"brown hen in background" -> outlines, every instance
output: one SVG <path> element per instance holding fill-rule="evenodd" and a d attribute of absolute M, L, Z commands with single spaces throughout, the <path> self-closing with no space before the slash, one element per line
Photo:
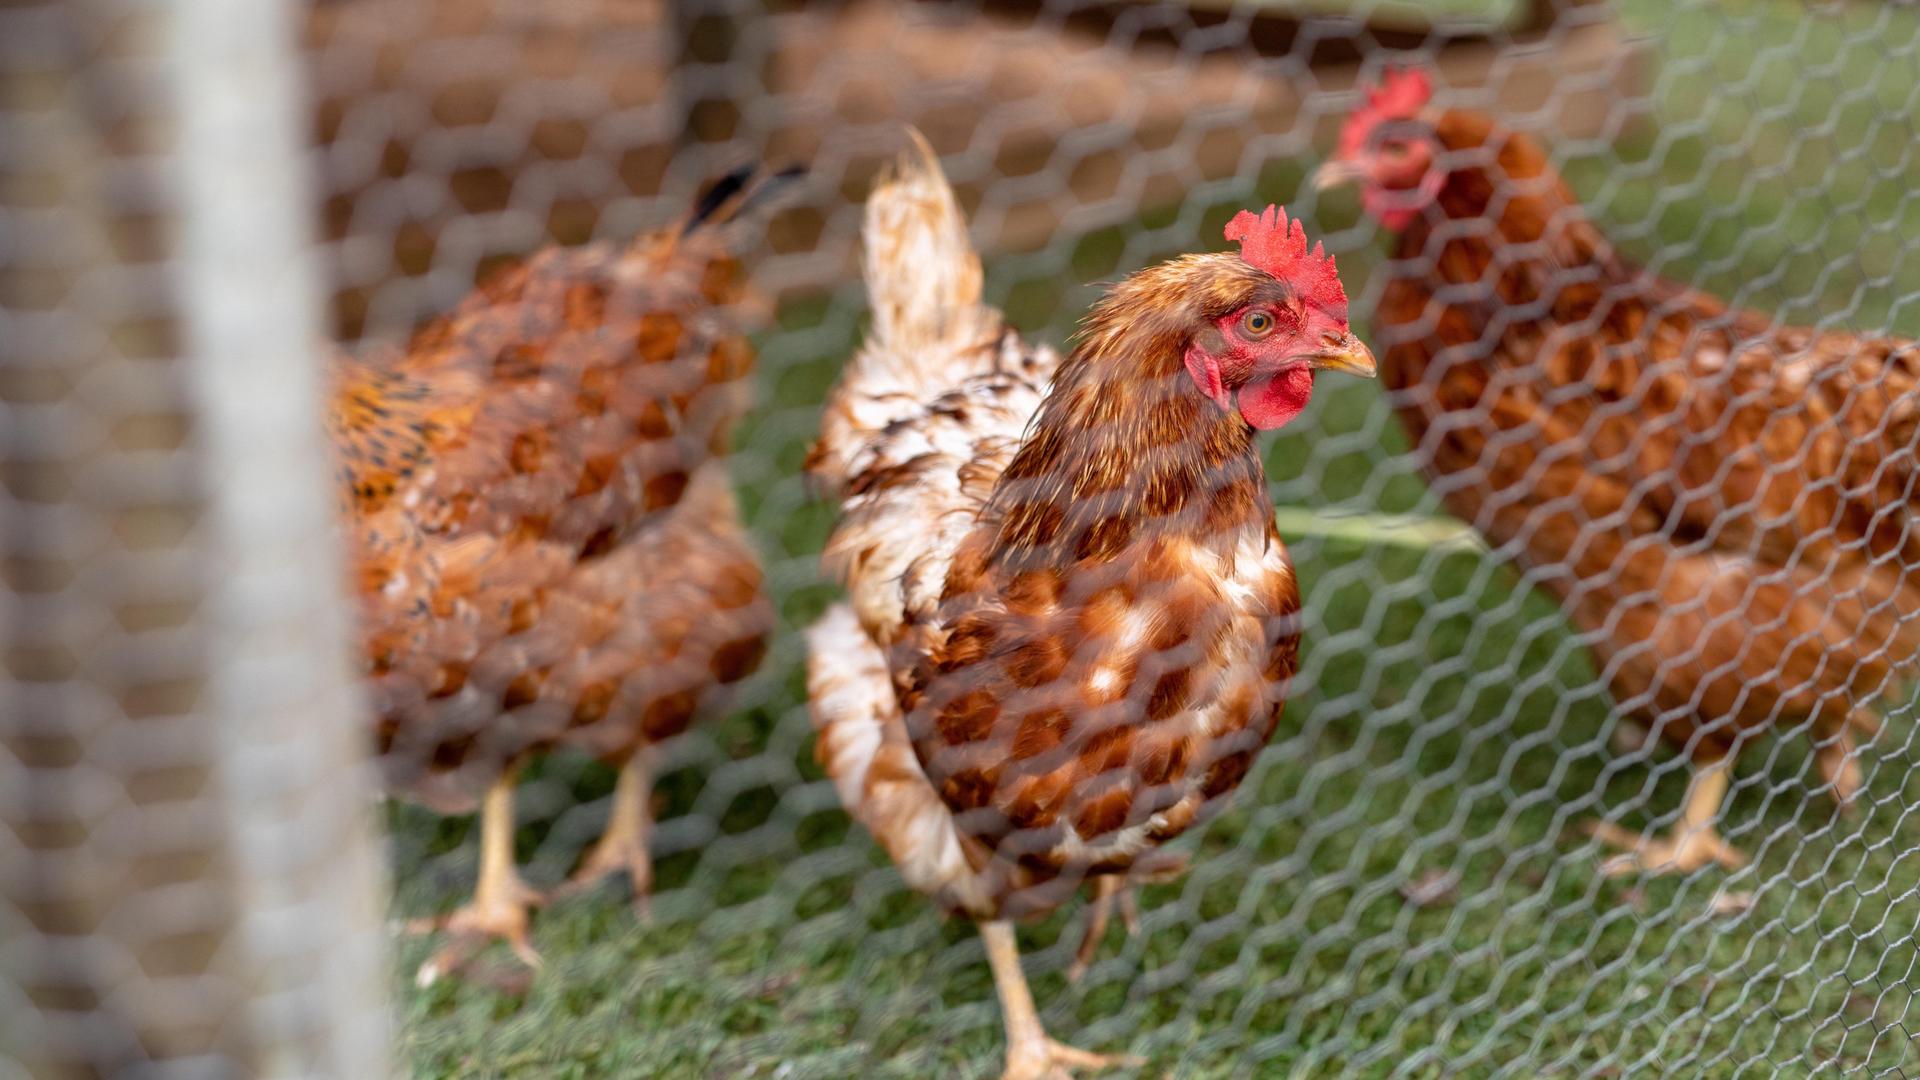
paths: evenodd
<path fill-rule="evenodd" d="M 444 813 L 482 813 L 479 884 L 470 904 L 414 929 L 445 928 L 454 938 L 420 969 L 423 983 L 457 968 L 480 941 L 502 937 L 531 964 L 527 909 L 540 897 L 519 878 L 513 855 L 515 774 L 528 757 L 557 748 L 579 749 L 620 767 L 609 824 L 573 879 L 579 885 L 625 870 L 643 907 L 651 884 L 649 748 L 724 705 L 726 689 L 755 670 L 773 622 L 757 556 L 743 532 L 721 454 L 750 397 L 751 348 L 734 323 L 744 290 L 728 226 L 785 178 L 744 170 L 717 182 L 680 224 L 629 243 L 549 250 L 490 279 L 454 311 L 424 326 L 405 347 L 338 362 L 329 423 L 337 458 L 381 760 L 389 790 Z"/>
<path fill-rule="evenodd" d="M 1621 709 L 1685 752 L 1694 769 L 1685 805 L 1667 838 L 1653 840 L 1600 821 L 1590 831 L 1629 853 L 1608 863 L 1609 872 L 1743 864 L 1715 827 L 1735 754 L 1756 732 L 1779 724 L 1812 732 L 1819 774 L 1844 805 L 1862 786 L 1853 734 L 1877 730 L 1870 704 L 1920 651 L 1920 538 L 1910 526 L 1919 476 L 1920 352 L 1907 340 L 1787 326 L 1635 267 L 1612 249 L 1535 141 L 1479 113 L 1431 108 L 1428 78 L 1419 71 L 1393 74 L 1347 121 L 1336 157 L 1317 174 L 1320 186 L 1357 181 L 1364 209 L 1399 237 L 1376 319 L 1383 383 L 1444 504 L 1563 599 Z"/>

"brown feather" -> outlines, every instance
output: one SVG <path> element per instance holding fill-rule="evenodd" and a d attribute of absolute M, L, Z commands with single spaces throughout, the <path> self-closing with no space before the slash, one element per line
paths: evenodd
<path fill-rule="evenodd" d="M 1376 318 L 1383 380 L 1450 510 L 1511 550 L 1569 605 L 1621 705 L 1706 762 L 1725 756 L 1749 729 L 1809 722 L 1822 739 L 1842 730 L 1853 705 L 1874 695 L 1920 651 L 1920 589 L 1908 569 L 1920 565 L 1920 538 L 1908 530 L 1915 492 L 1915 417 L 1920 410 L 1920 356 L 1911 342 L 1789 327 L 1642 271 L 1615 255 L 1534 142 L 1471 113 L 1446 112 L 1435 129 L 1446 149 L 1489 164 L 1454 171 L 1438 193 L 1437 212 L 1457 224 L 1440 238 L 1428 217 L 1406 230 Z"/>
<path fill-rule="evenodd" d="M 548 250 L 486 282 L 455 310 L 422 328 L 404 349 L 339 359 L 329 419 L 358 584 L 358 609 L 387 776 L 396 790 L 446 810 L 465 810 L 510 761 L 565 744 L 617 761 L 647 742 L 673 736 L 755 666 L 772 624 L 757 557 L 746 541 L 718 458 L 747 399 L 751 353 L 730 315 L 742 298 L 736 264 L 712 232 L 656 233 L 630 245 Z"/>

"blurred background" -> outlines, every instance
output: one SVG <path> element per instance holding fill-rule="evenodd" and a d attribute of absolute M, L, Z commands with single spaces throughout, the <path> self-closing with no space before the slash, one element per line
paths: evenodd
<path fill-rule="evenodd" d="M 832 517 L 798 476 L 826 389 L 860 339 L 866 308 L 856 269 L 861 200 L 912 122 L 943 156 L 986 260 L 986 293 L 1022 332 L 1060 344 L 1105 283 L 1167 255 L 1221 248 L 1220 228 L 1238 208 L 1282 202 L 1338 255 L 1363 338 L 1386 242 L 1350 196 L 1306 187 L 1363 82 L 1402 62 L 1431 68 L 1439 101 L 1487 110 L 1540 137 L 1600 226 L 1636 262 L 1794 323 L 1920 335 L 1919 165 L 1920 11 L 1896 2 L 1778 0 L 1296 0 L 682 0 L 31 0 L 0 6 L 0 534 L 6 682 L 0 1068 L 10 1075 L 281 1075 L 795 1077 L 997 1075 L 1000 1023 L 969 927 L 943 922 L 844 813 L 813 761 L 797 633 L 837 595 L 815 564 Z M 1818 797 L 1803 741 L 1770 739 L 1745 756 L 1724 828 L 1754 861 L 1738 872 L 1609 880 L 1577 823 L 1602 812 L 1637 830 L 1678 804 L 1686 772 L 1658 747 L 1620 752 L 1612 701 L 1558 607 L 1440 510 L 1375 384 L 1326 381 L 1307 417 L 1268 444 L 1268 475 L 1307 603 L 1303 669 L 1277 735 L 1227 812 L 1180 842 L 1195 870 L 1143 892 L 1144 926 L 1070 989 L 1063 976 L 1085 915 L 1076 905 L 1021 932 L 1052 1032 L 1083 1046 L 1129 1046 L 1163 1076 L 1905 1075 L 1920 1065 L 1913 1035 L 1920 845 L 1911 706 L 1895 701 L 1865 753 L 1868 793 L 1846 818 Z M 414 985 L 431 942 L 390 933 L 388 921 L 450 909 L 473 887 L 477 825 L 376 796 L 349 656 L 318 404 L 326 351 L 398 343 L 493 273 L 547 246 L 621 240 L 674 219 L 711 177 L 752 160 L 808 163 L 810 175 L 741 254 L 762 309 L 753 405 L 728 462 L 780 619 L 767 659 L 729 710 L 665 744 L 653 789 L 655 898 L 645 925 L 612 885 L 536 913 L 543 967 Z M 564 753 L 532 765 L 521 786 L 515 847 L 530 883 L 560 882 L 607 817 L 614 770 Z"/>

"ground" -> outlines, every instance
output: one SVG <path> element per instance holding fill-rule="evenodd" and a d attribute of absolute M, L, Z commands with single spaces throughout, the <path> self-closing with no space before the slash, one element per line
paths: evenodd
<path fill-rule="evenodd" d="M 1186 880 L 1145 891 L 1146 935 L 1124 941 L 1118 929 L 1083 986 L 1063 982 L 1082 912 L 1076 907 L 1020 931 L 1036 990 L 1054 1034 L 1085 1047 L 1147 1055 L 1146 1076 L 1753 1075 L 1920 1071 L 1912 993 L 1920 899 L 1920 775 L 1913 767 L 1911 711 L 1897 711 L 1868 755 L 1868 794 L 1850 819 L 1811 796 L 1810 757 L 1795 738 L 1762 741 L 1742 759 L 1725 831 L 1755 859 L 1749 869 L 1670 880 L 1603 879 L 1579 822 L 1609 812 L 1636 829 L 1678 807 L 1685 778 L 1667 753 L 1624 763 L 1612 746 L 1608 699 L 1554 606 L 1440 521 L 1370 386 L 1328 383 L 1310 415 L 1271 448 L 1270 470 L 1308 600 L 1307 666 L 1278 735 L 1229 813 L 1189 840 L 1197 868 Z M 847 823 L 812 763 L 791 633 L 772 655 L 750 707 L 682 742 L 661 785 L 660 888 L 652 925 L 640 926 L 613 885 L 540 914 L 534 934 L 547 965 L 530 986 L 445 983 L 417 992 L 405 978 L 429 946 L 396 943 L 403 1062 L 416 1076 L 987 1077 L 997 1075 L 1001 1031 L 977 938 L 905 891 L 877 848 Z M 1920 14 L 1879 3 L 1744 2 L 1708 13 L 1628 0 L 1630 25 L 1659 35 L 1667 60 L 1649 120 L 1567 162 L 1575 186 L 1626 249 L 1676 275 L 1789 317 L 1920 331 L 1920 218 L 1912 121 Z M 813 429 L 813 407 L 857 329 L 858 293 L 791 306 L 765 340 L 767 403 L 740 458 L 743 484 L 790 623 L 803 626 L 831 597 L 810 564 L 829 519 L 786 470 Z M 556 882 L 599 824 L 612 773 L 555 761 L 523 800 L 521 846 L 533 880 Z M 472 880 L 470 824 L 396 806 L 391 815 L 400 911 L 447 908 Z M 1024 324 L 1059 339 L 1087 298 L 1046 285 L 1059 271 L 1013 260 L 989 267 L 995 293 Z M 1072 250 L 1072 280 L 1099 280 L 1180 246 L 1170 215 L 1088 237 Z M 1308 220 L 1334 233 L 1349 283 L 1365 281 L 1378 241 L 1332 200 Z M 1209 209 L 1209 229 L 1239 205 L 1294 197 L 1305 162 L 1285 162 Z M 1380 514 L 1413 516 L 1417 529 L 1381 530 Z"/>

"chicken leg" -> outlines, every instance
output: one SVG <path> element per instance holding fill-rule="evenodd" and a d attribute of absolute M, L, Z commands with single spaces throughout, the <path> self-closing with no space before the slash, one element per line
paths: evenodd
<path fill-rule="evenodd" d="M 1078 983 L 1089 969 L 1107 932 L 1116 896 L 1120 897 L 1123 910 L 1122 914 L 1130 935 L 1137 932 L 1138 921 L 1137 906 L 1126 879 L 1119 875 L 1106 875 L 1096 879 L 1093 888 L 1094 895 L 1089 906 L 1087 926 L 1073 962 L 1066 973 L 1070 983 Z"/>
<path fill-rule="evenodd" d="M 1607 845 L 1622 849 L 1624 853 L 1602 862 L 1602 874 L 1613 876 L 1642 871 L 1654 873 L 1687 873 L 1715 863 L 1732 870 L 1745 865 L 1747 858 L 1719 837 L 1714 823 L 1730 786 L 1731 759 L 1723 759 L 1698 766 L 1691 777 L 1682 814 L 1665 839 L 1650 838 L 1601 820 L 1588 823 L 1587 833 Z"/>
<path fill-rule="evenodd" d="M 1003 920 L 978 923 L 1001 1003 L 1007 1038 L 1007 1066 L 1001 1080 L 1070 1080 L 1070 1070 L 1142 1065 L 1144 1060 L 1131 1056 L 1094 1054 L 1055 1041 L 1046 1035 L 1021 966 L 1012 924 Z"/>
<path fill-rule="evenodd" d="M 1863 773 L 1859 760 L 1854 732 L 1856 728 L 1870 739 L 1878 734 L 1879 722 L 1867 709 L 1855 709 L 1839 731 L 1817 748 L 1815 756 L 1816 767 L 1823 780 L 1831 787 L 1834 800 L 1842 813 L 1850 813 L 1854 807 L 1854 802 L 1864 785 Z"/>
<path fill-rule="evenodd" d="M 608 823 L 600 838 L 562 890 L 562 894 L 572 894 L 593 887 L 606 875 L 625 870 L 632 887 L 634 906 L 642 919 L 649 918 L 652 874 L 649 846 L 651 827 L 651 762 L 643 751 L 631 756 L 621 767 L 612 797 Z"/>
<path fill-rule="evenodd" d="M 542 960 L 528 941 L 529 907 L 539 902 L 541 897 L 520 878 L 513 856 L 514 796 L 518 768 L 507 769 L 486 793 L 481 810 L 480 868 L 473 900 L 450 914 L 410 921 L 405 928 L 410 933 L 446 932 L 451 939 L 421 966 L 416 975 L 416 984 L 423 988 L 461 969 L 488 939 L 505 940 L 524 963 L 537 969 Z"/>
<path fill-rule="evenodd" d="M 1110 924 L 1112 907 L 1117 903 L 1129 938 L 1140 932 L 1140 916 L 1136 888 L 1141 885 L 1170 882 L 1185 874 L 1190 861 L 1187 854 L 1161 851 L 1137 862 L 1132 870 L 1124 875 L 1102 875 L 1094 878 L 1087 928 L 1066 975 L 1071 983 L 1078 983 L 1090 967 Z"/>

